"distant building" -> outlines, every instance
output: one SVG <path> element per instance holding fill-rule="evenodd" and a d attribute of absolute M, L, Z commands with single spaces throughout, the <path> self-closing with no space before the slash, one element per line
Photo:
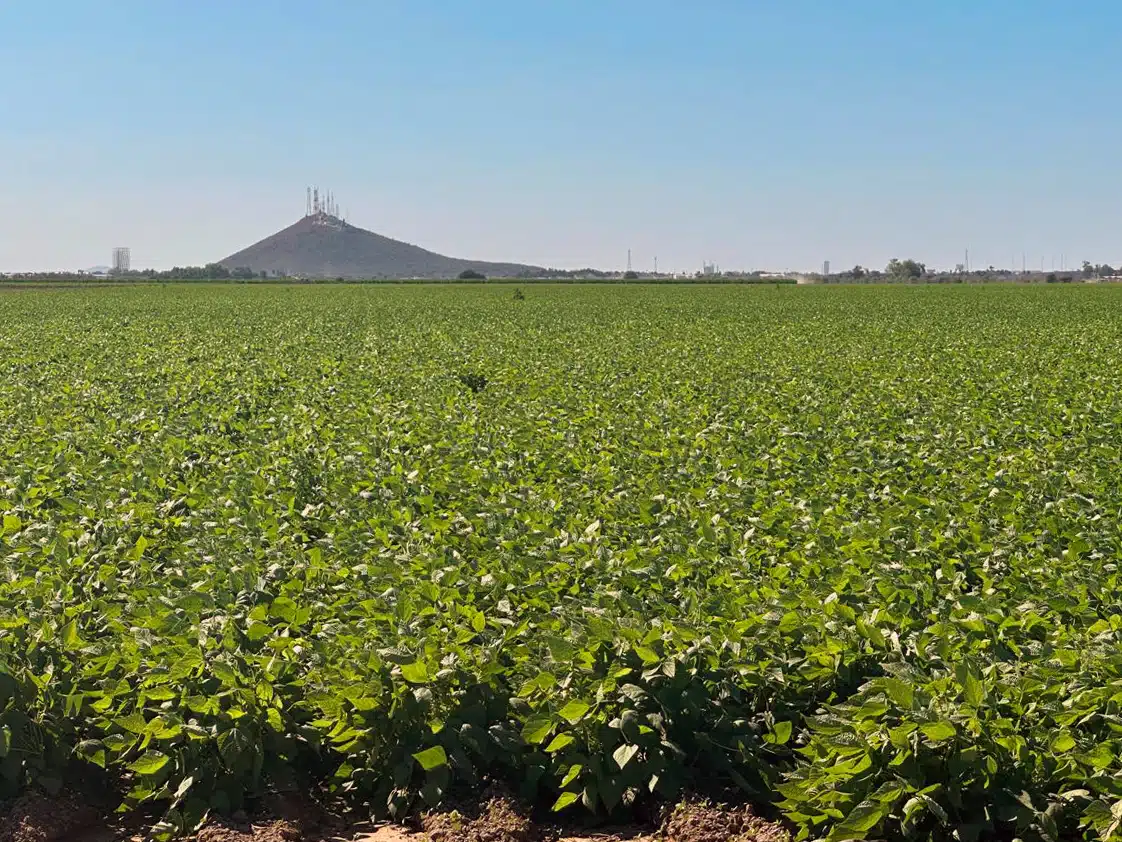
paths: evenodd
<path fill-rule="evenodd" d="M 113 249 L 112 266 L 113 273 L 122 273 L 130 271 L 131 267 L 131 256 L 130 249 L 126 247 L 118 247 Z"/>

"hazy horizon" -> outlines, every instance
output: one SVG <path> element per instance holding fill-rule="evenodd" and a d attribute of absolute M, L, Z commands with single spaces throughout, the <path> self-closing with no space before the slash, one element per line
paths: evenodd
<path fill-rule="evenodd" d="M 331 188 L 352 224 L 450 256 L 566 268 L 623 269 L 629 247 L 636 270 L 693 271 L 706 259 L 725 268 L 815 270 L 827 259 L 835 271 L 910 257 L 938 267 L 954 266 L 969 247 L 972 266 L 1031 267 L 1120 261 L 1122 177 L 1109 148 L 1121 117 L 1112 110 L 1122 59 L 1098 42 L 1122 22 L 1122 7 L 1094 0 L 1072 7 L 1041 0 L 953 0 L 920 8 L 876 0 L 839 4 L 810 0 L 777 5 L 715 0 L 689 8 L 665 1 L 572 2 L 542 9 L 504 0 L 474 4 L 383 2 L 200 2 L 175 8 L 129 0 L 106 6 L 59 0 L 0 8 L 0 73 L 14 82 L 1 91 L 0 157 L 9 164 L 0 201 L 0 271 L 75 270 L 108 263 L 113 246 L 130 246 L 133 267 L 160 269 L 219 260 L 295 222 L 304 212 L 306 184 Z"/>

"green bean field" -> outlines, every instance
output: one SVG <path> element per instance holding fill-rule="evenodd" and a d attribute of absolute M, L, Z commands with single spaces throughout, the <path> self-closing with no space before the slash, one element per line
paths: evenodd
<path fill-rule="evenodd" d="M 102 779 L 124 811 L 155 810 L 157 839 L 190 834 L 206 816 L 240 810 L 272 790 L 297 788 L 397 819 L 500 780 L 544 813 L 617 817 L 694 793 L 740 794 L 805 839 L 1105 839 L 1122 833 L 1122 288 L 1117 286 L 779 286 L 507 285 L 170 286 L 0 290 L 0 798 L 69 788 L 76 776 Z"/>

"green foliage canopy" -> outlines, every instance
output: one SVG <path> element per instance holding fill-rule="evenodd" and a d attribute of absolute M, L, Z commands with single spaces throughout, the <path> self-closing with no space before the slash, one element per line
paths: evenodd
<path fill-rule="evenodd" d="M 542 805 L 609 812 L 702 785 L 735 786 L 777 805 L 807 837 L 1108 836 L 1122 811 L 1120 544 L 1122 344 L 1117 318 L 1122 290 L 1104 287 L 970 288 L 540 288 L 516 305 L 507 289 L 426 287 L 264 289 L 235 286 L 24 293 L 0 297 L 0 523 L 0 795 L 31 785 L 56 789 L 74 759 L 123 783 L 125 807 L 158 802 L 167 814 L 158 836 L 189 831 L 207 811 L 229 811 L 270 786 L 320 786 L 390 816 L 442 800 L 452 787 L 499 775 Z"/>

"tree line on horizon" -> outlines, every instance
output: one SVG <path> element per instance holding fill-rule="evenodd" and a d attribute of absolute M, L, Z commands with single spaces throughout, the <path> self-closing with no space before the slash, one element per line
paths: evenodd
<path fill-rule="evenodd" d="M 967 270 L 961 265 L 950 271 L 931 271 L 924 263 L 911 259 L 892 258 L 882 271 L 857 265 L 850 269 L 826 275 L 819 273 L 790 273 L 787 279 L 762 270 L 710 273 L 696 272 L 691 279 L 710 282 L 763 282 L 792 281 L 796 277 L 816 278 L 825 283 L 911 283 L 996 282 L 1027 279 L 1055 283 L 1067 283 L 1119 276 L 1122 270 L 1105 263 L 1097 264 L 1084 260 L 1080 269 L 1061 273 L 1030 270 L 1023 272 L 989 266 L 983 269 Z M 175 267 L 162 271 L 150 269 L 118 271 L 96 276 L 83 272 L 47 272 L 13 273 L 3 276 L 10 281 L 88 281 L 100 279 L 146 281 L 287 281 L 304 280 L 326 282 L 344 282 L 344 278 L 305 278 L 280 273 L 256 272 L 248 267 L 229 268 L 216 262 L 200 266 Z M 557 280 L 574 279 L 641 281 L 666 280 L 668 276 L 648 272 L 607 270 L 586 268 L 574 270 L 547 269 L 543 271 L 517 273 L 506 280 Z M 488 278 L 477 270 L 462 271 L 455 281 L 484 281 Z M 369 280 L 400 280 L 386 277 Z"/>

